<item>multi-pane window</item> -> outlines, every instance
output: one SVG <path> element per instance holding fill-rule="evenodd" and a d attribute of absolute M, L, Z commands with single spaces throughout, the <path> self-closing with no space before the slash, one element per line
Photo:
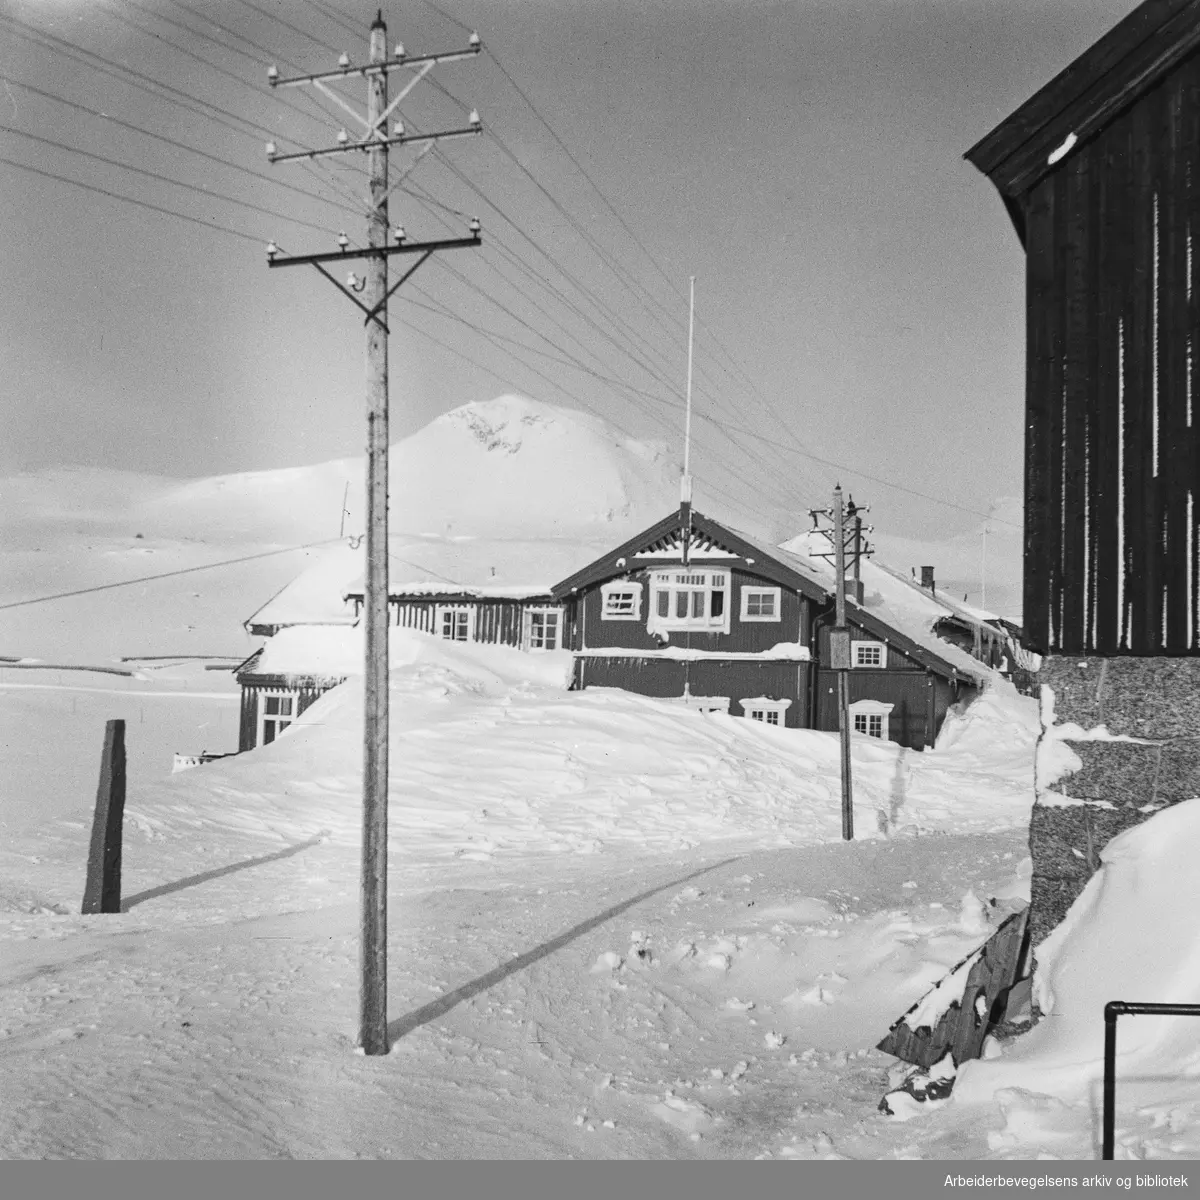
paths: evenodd
<path fill-rule="evenodd" d="M 872 737 L 882 739 L 884 726 L 882 713 L 855 713 L 854 718 L 854 731 Z"/>
<path fill-rule="evenodd" d="M 883 643 L 870 641 L 853 641 L 852 646 L 852 661 L 854 667 L 875 668 L 881 668 L 886 667 L 886 648 Z"/>
<path fill-rule="evenodd" d="M 464 607 L 444 607 L 438 609 L 438 628 L 439 634 L 443 639 L 455 641 L 471 641 L 471 610 Z"/>
<path fill-rule="evenodd" d="M 781 588 L 743 587 L 741 591 L 741 620 L 754 622 L 779 621 L 781 617 Z"/>
<path fill-rule="evenodd" d="M 746 714 L 749 719 L 758 721 L 777 726 L 780 724 L 780 710 L 774 709 L 750 708 Z"/>
<path fill-rule="evenodd" d="M 602 599 L 601 619 L 612 620 L 638 620 L 641 616 L 641 601 L 642 589 L 640 583 L 624 580 L 603 585 L 601 589 Z"/>
<path fill-rule="evenodd" d="M 553 650 L 559 648 L 560 614 L 558 610 L 531 610 L 526 615 L 526 646 L 532 650 Z"/>
<path fill-rule="evenodd" d="M 778 700 L 763 696 L 754 698 L 744 699 L 740 701 L 745 718 L 780 727 L 786 724 L 784 713 L 791 703 L 790 699 Z"/>
<path fill-rule="evenodd" d="M 849 706 L 852 728 L 855 733 L 882 740 L 891 740 L 890 715 L 894 707 L 894 704 L 868 699 L 864 699 L 855 702 Z"/>
<path fill-rule="evenodd" d="M 259 745 L 266 745 L 274 741 L 279 734 L 291 724 L 295 717 L 295 705 L 296 699 L 292 694 L 276 693 L 260 693 L 260 728 Z"/>
<path fill-rule="evenodd" d="M 727 600 L 729 575 L 726 571 L 659 571 L 652 576 L 652 615 L 650 624 L 651 632 L 658 630 L 691 628 L 728 631 Z"/>

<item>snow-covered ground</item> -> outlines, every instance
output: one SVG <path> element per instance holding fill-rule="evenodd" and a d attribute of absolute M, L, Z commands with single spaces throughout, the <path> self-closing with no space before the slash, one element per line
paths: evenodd
<path fill-rule="evenodd" d="M 985 936 L 976 901 L 1020 892 L 1036 723 L 1032 702 L 1001 688 L 946 728 L 943 747 L 920 755 L 862 738 L 855 743 L 856 842 L 841 842 L 833 735 L 775 729 L 616 692 L 567 693 L 560 656 L 451 645 L 401 630 L 392 684 L 390 1007 L 396 1049 L 383 1060 L 355 1055 L 360 693 L 354 679 L 326 696 L 271 747 L 131 787 L 127 810 L 123 915 L 77 917 L 90 824 L 87 807 L 8 838 L 2 869 L 0 1153 L 10 1157 L 465 1156 L 985 1156 L 989 1122 L 956 1120 L 949 1108 L 901 1125 L 876 1111 L 894 1061 L 872 1048 L 895 1018 Z"/>

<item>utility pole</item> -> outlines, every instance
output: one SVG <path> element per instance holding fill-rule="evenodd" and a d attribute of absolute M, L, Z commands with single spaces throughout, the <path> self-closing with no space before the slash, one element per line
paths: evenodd
<path fill-rule="evenodd" d="M 338 237 L 339 251 L 284 257 L 273 240 L 267 247 L 268 267 L 312 265 L 365 314 L 367 434 L 364 723 L 360 955 L 360 1045 L 368 1056 L 389 1053 L 387 1030 L 387 923 L 388 675 L 388 300 L 436 250 L 480 246 L 480 223 L 472 219 L 469 237 L 412 243 L 398 226 L 389 245 L 389 148 L 395 146 L 480 133 L 479 115 L 472 110 L 466 127 L 425 135 L 406 135 L 399 119 L 389 137 L 386 124 L 400 103 L 436 64 L 460 60 L 480 53 L 480 38 L 472 33 L 467 50 L 410 57 L 399 43 L 389 58 L 386 26 L 380 10 L 370 28 L 368 63 L 354 67 L 343 53 L 337 70 L 281 80 L 274 66 L 267 71 L 271 87 L 312 85 L 354 118 L 365 130 L 357 142 L 343 129 L 334 147 L 281 155 L 271 142 L 266 149 L 271 162 L 306 160 L 332 154 L 357 152 L 366 154 L 369 195 L 366 249 L 352 250 L 344 232 Z M 329 85 L 358 75 L 368 85 L 365 117 Z M 325 262 L 365 260 L 363 281 L 350 274 L 344 287 L 325 269 Z M 400 254 L 418 256 L 414 264 L 389 286 L 389 257 Z M 389 104 L 388 77 L 392 70 L 410 70 L 414 75 Z"/>
<path fill-rule="evenodd" d="M 838 484 L 834 487 L 832 508 L 824 510 L 809 510 L 815 526 L 831 543 L 831 551 L 816 551 L 814 556 L 833 560 L 835 577 L 835 623 L 829 634 L 830 665 L 837 675 L 837 699 L 840 754 L 842 831 L 843 840 L 853 840 L 853 794 L 849 708 L 849 673 L 853 668 L 850 631 L 846 617 L 846 567 L 848 540 L 852 543 L 855 595 L 857 600 L 861 557 L 874 551 L 863 540 L 863 532 L 873 532 L 873 527 L 862 525 L 861 513 L 870 510 L 865 506 L 856 506 L 852 499 L 844 507 L 842 490 Z M 821 516 L 831 521 L 833 529 L 818 529 L 817 522 Z M 846 517 L 851 519 L 853 532 L 847 534 Z"/>

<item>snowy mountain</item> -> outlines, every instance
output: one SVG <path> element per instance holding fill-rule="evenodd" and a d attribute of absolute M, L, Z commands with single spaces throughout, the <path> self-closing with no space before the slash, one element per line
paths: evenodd
<path fill-rule="evenodd" d="M 309 466 L 186 480 L 83 468 L 55 468 L 0 481 L 1 605 L 72 591 L 86 594 L 15 608 L 0 613 L 0 655 L 30 655 L 70 662 L 105 660 L 122 655 L 250 653 L 241 622 L 344 534 L 362 532 L 364 460 L 339 459 Z M 630 440 L 595 417 L 511 395 L 454 409 L 391 448 L 391 518 L 392 532 L 476 537 L 579 538 L 613 543 L 658 519 L 678 501 L 678 470 L 662 447 Z M 168 576 L 132 589 L 112 585 L 147 576 Z M 212 571 L 195 569 L 236 558 L 250 561 Z"/>

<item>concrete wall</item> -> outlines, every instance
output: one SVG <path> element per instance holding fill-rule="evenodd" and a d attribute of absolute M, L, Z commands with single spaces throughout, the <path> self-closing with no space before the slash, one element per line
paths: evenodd
<path fill-rule="evenodd" d="M 1052 769 L 1048 730 L 1042 733 L 1035 776 L 1036 798 L 1029 831 L 1033 870 L 1030 922 L 1032 944 L 1035 948 L 1062 919 L 1099 865 L 1099 853 L 1111 838 L 1168 805 L 1200 795 L 1200 658 L 1083 657 L 1047 655 L 1038 674 L 1044 725 L 1052 702 L 1054 725 L 1076 724 L 1084 733 L 1104 726 L 1110 737 L 1124 736 L 1134 741 L 1064 739 L 1083 765 L 1064 775 Z"/>

